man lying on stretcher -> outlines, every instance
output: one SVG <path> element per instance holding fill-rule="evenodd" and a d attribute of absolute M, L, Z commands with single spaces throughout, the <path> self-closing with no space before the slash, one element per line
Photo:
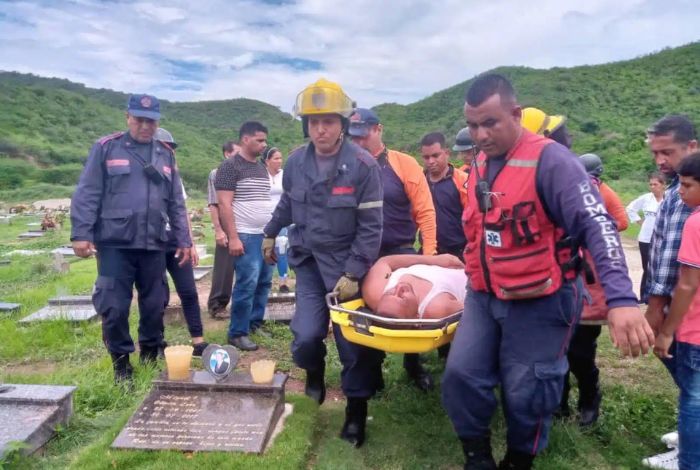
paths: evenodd
<path fill-rule="evenodd" d="M 467 280 L 462 261 L 452 255 L 445 254 L 436 256 L 412 255 L 391 255 L 380 258 L 372 267 L 363 281 L 362 290 L 364 301 L 376 314 L 390 318 L 409 319 L 437 319 L 446 317 L 463 309 L 466 284 Z"/>

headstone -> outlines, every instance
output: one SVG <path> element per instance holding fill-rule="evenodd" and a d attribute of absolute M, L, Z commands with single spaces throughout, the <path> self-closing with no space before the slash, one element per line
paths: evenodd
<path fill-rule="evenodd" d="M 295 308 L 295 292 L 290 292 L 288 293 L 270 293 L 268 297 L 268 302 L 266 306 L 264 317 L 265 320 L 279 321 L 284 322 L 290 322 L 294 316 Z"/>
<path fill-rule="evenodd" d="M 30 222 L 26 224 L 26 225 L 30 227 L 40 227 L 41 225 L 41 223 L 39 222 Z"/>
<path fill-rule="evenodd" d="M 194 277 L 195 281 L 198 281 L 202 279 L 210 273 L 212 272 L 213 266 L 198 266 L 194 268 L 193 267 Z"/>
<path fill-rule="evenodd" d="M 235 372 L 221 382 L 206 371 L 194 371 L 188 380 L 178 381 L 168 381 L 165 373 L 158 379 L 154 380 L 154 388 L 134 414 L 112 444 L 114 448 L 149 449 L 174 449 L 186 451 L 234 451 L 262 453 L 284 408 L 284 388 L 287 378 L 287 374 L 277 373 L 270 384 L 255 384 L 248 373 Z"/>
<path fill-rule="evenodd" d="M 17 303 L 12 303 L 4 302 L 0 301 L 0 313 L 13 313 L 17 311 L 21 308 L 21 304 Z"/>
<path fill-rule="evenodd" d="M 33 231 L 29 231 L 19 234 L 18 237 L 20 239 L 30 239 L 42 237 L 45 235 L 45 232 L 40 232 L 42 231 L 37 232 Z"/>
<path fill-rule="evenodd" d="M 61 253 L 54 253 L 53 268 L 55 272 L 61 273 L 65 273 L 69 272 L 70 268 L 70 264 L 66 261 Z"/>
<path fill-rule="evenodd" d="M 4 455 L 12 442 L 21 441 L 28 446 L 21 451 L 25 454 L 30 454 L 41 448 L 54 434 L 57 426 L 66 426 L 73 413 L 72 395 L 76 387 L 66 386 L 0 384 L 0 456 Z"/>
<path fill-rule="evenodd" d="M 207 252 L 206 245 L 204 244 L 199 244 L 195 245 L 196 250 L 199 257 L 199 258 L 203 258 L 207 257 Z"/>
<path fill-rule="evenodd" d="M 95 319 L 98 315 L 93 306 L 91 296 L 61 296 L 49 299 L 48 305 L 24 318 L 19 321 L 19 323 L 28 323 L 36 321 L 55 320 L 64 320 L 77 322 L 82 321 L 87 321 Z"/>

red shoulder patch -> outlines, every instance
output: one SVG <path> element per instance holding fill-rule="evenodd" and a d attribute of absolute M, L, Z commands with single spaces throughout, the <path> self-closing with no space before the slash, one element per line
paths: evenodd
<path fill-rule="evenodd" d="M 112 134 L 102 137 L 99 140 L 98 138 L 98 142 L 100 145 L 104 145 L 108 142 L 117 138 L 121 137 L 125 133 L 122 131 L 118 132 L 116 132 Z"/>

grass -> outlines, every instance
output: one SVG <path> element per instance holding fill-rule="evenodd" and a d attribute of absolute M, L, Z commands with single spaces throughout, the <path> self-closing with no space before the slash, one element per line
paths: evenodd
<path fill-rule="evenodd" d="M 101 340 L 99 323 L 74 324 L 58 321 L 21 326 L 16 321 L 44 305 L 55 294 L 89 294 L 95 277 L 95 260 L 71 260 L 70 273 L 57 275 L 50 268 L 50 255 L 12 256 L 10 265 L 0 265 L 0 299 L 24 304 L 21 311 L 0 319 L 0 382 L 76 385 L 74 418 L 46 447 L 42 454 L 25 457 L 14 451 L 0 461 L 0 467 L 11 469 L 102 469 L 127 468 L 172 470 L 189 468 L 284 469 L 462 469 L 462 451 L 441 404 L 439 390 L 424 394 L 413 387 L 404 375 L 401 355 L 388 355 L 384 365 L 386 389 L 370 402 L 366 445 L 356 450 L 337 437 L 344 418 L 343 401 L 330 399 L 320 408 L 303 395 L 288 393 L 286 398 L 296 407 L 273 447 L 263 456 L 237 454 L 130 451 L 110 449 L 113 440 L 150 389 L 150 384 L 164 364 L 153 367 L 136 366 L 136 389 L 130 393 L 113 386 L 111 364 Z M 554 423 L 548 449 L 537 461 L 537 469 L 637 469 L 642 457 L 663 451 L 659 436 L 675 427 L 676 390 L 663 366 L 654 358 L 624 359 L 612 348 L 606 331 L 599 341 L 599 360 L 604 397 L 602 417 L 597 425 L 582 432 L 573 420 Z M 32 218 L 15 218 L 12 225 L 0 225 L 0 254 L 19 248 L 48 249 L 67 242 L 67 227 L 40 240 L 19 241 L 15 238 Z M 279 369 L 288 372 L 295 379 L 303 379 L 303 372 L 292 364 L 289 352 L 291 334 L 285 324 L 271 325 L 272 338 L 256 337 L 268 357 L 277 359 Z M 329 339 L 328 382 L 331 388 L 339 388 L 340 365 L 335 348 Z M 186 342 L 190 339 L 182 319 L 167 323 L 166 338 L 171 343 Z M 496 455 L 505 453 L 505 426 L 500 410 L 492 422 Z M 204 331 L 208 342 L 225 342 L 225 321 Z M 425 356 L 427 366 L 438 380 L 444 365 L 434 352 Z M 132 336 L 136 336 L 136 315 L 131 318 Z M 211 237 L 204 239 L 210 251 L 214 248 Z"/>

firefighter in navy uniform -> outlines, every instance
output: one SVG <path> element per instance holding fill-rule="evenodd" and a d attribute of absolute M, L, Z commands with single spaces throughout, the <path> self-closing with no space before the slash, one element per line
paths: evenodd
<path fill-rule="evenodd" d="M 165 273 L 165 249 L 172 232 L 177 245 L 176 255 L 182 264 L 188 261 L 192 244 L 188 230 L 186 209 L 178 170 L 172 150 L 164 143 L 154 139 L 160 117 L 159 102 L 155 97 L 147 95 L 131 95 L 126 114 L 128 130 L 101 138 L 93 145 L 72 198 L 71 213 L 72 231 L 70 236 L 76 256 L 87 257 L 96 251 L 98 274 L 93 291 L 93 305 L 102 318 L 103 339 L 112 358 L 116 382 L 131 381 L 132 369 L 128 355 L 136 350 L 129 332 L 128 318 L 134 283 L 139 295 L 139 335 L 140 357 L 143 362 L 155 360 L 163 340 L 163 300 L 167 292 Z"/>
<path fill-rule="evenodd" d="M 344 137 L 354 105 L 338 84 L 321 79 L 303 90 L 298 96 L 294 112 L 301 117 L 305 134 L 310 135 L 310 142 L 291 153 L 285 166 L 282 185 L 284 191 L 270 221 L 264 230 L 263 252 L 267 262 L 274 262 L 275 238 L 283 227 L 289 226 L 288 236 L 289 240 L 288 259 L 296 274 L 296 310 L 291 326 L 294 337 L 291 348 L 294 362 L 307 372 L 305 393 L 321 404 L 325 397 L 324 377 L 326 348 L 324 342 L 328 332 L 329 312 L 325 302 L 325 294 L 336 291 L 342 301 L 359 295 L 359 283 L 377 258 L 381 241 L 383 193 L 379 167 L 370 154 Z M 343 336 L 338 326 L 333 324 L 333 333 L 342 365 L 341 380 L 342 390 L 347 398 L 346 417 L 340 436 L 358 447 L 364 442 L 368 399 L 374 395 L 380 385 L 383 352 L 348 342 Z"/>
<path fill-rule="evenodd" d="M 464 312 L 453 341 L 442 383 L 443 403 L 463 446 L 467 469 L 497 469 L 490 447 L 490 423 L 497 404 L 495 388 L 500 384 L 507 430 L 507 452 L 499 467 L 505 469 L 530 469 L 536 455 L 546 447 L 553 413 L 558 406 L 568 366 L 566 352 L 582 308 L 579 245 L 588 247 L 606 293 L 611 337 L 623 353 L 635 356 L 648 350 L 653 341 L 653 332 L 639 310 L 626 267 L 621 243 L 614 224 L 578 159 L 565 146 L 521 128 L 521 111 L 511 84 L 501 75 L 488 74 L 475 79 L 467 93 L 465 114 L 472 137 L 481 150 L 470 170 L 467 188 L 468 198 L 463 217 L 466 240 L 465 269 L 469 278 Z"/>

